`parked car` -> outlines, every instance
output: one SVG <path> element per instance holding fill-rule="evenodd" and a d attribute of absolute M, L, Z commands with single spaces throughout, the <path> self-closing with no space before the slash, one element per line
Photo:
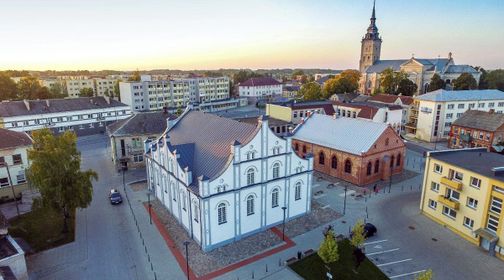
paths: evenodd
<path fill-rule="evenodd" d="M 117 189 L 111 189 L 110 192 L 109 197 L 111 204 L 118 204 L 122 203 L 122 197 L 120 193 Z"/>
<path fill-rule="evenodd" d="M 368 238 L 376 234 L 377 233 L 377 229 L 374 225 L 370 223 L 366 223 L 364 226 L 364 233 L 366 238 Z"/>

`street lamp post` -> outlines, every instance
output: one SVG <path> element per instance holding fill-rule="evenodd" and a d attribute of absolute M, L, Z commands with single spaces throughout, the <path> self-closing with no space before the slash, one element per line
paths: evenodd
<path fill-rule="evenodd" d="M 346 209 L 346 205 L 347 191 L 347 187 L 345 184 L 344 193 L 344 204 L 343 215 L 345 215 Z"/>
<path fill-rule="evenodd" d="M 392 182 L 393 172 L 393 164 L 390 168 L 390 175 L 389 184 L 389 188 L 388 193 L 392 192 L 391 191 Z"/>
<path fill-rule="evenodd" d="M 2 162 L 0 165 L 1 167 L 5 167 L 7 171 L 7 177 L 9 185 L 11 189 L 12 193 L 15 203 L 17 212 L 17 216 L 21 215 L 20 214 L 19 208 L 15 193 L 14 186 L 12 182 L 10 172 L 9 167 L 7 163 L 8 162 Z"/>
<path fill-rule="evenodd" d="M 188 241 L 186 241 L 183 243 L 185 247 L 186 257 L 186 269 L 187 279 L 190 280 L 189 270 L 189 266 L 188 251 L 188 245 L 191 243 Z"/>
<path fill-rule="evenodd" d="M 151 194 L 149 189 L 147 192 L 148 202 L 149 218 L 150 223 L 152 226 L 152 214 L 151 216 L 152 209 L 151 211 L 152 207 L 151 200 L 150 201 L 150 196 Z"/>
<path fill-rule="evenodd" d="M 287 207 L 283 206 L 282 208 L 283 212 L 283 218 L 282 233 L 282 240 L 285 241 L 285 227 L 286 211 Z"/>

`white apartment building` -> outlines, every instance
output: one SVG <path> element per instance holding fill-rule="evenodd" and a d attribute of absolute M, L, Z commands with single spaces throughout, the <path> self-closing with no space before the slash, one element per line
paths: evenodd
<path fill-rule="evenodd" d="M 147 77 L 142 76 L 142 80 L 138 82 L 122 82 L 119 84 L 121 101 L 130 106 L 132 111 L 142 111 L 161 110 L 165 107 L 170 108 L 181 108 L 185 107 L 190 103 L 207 103 L 213 101 L 223 100 L 229 98 L 229 78 L 225 77 L 212 78 L 208 77 L 200 78 L 192 78 L 172 80 L 163 80 L 155 81 Z"/>
<path fill-rule="evenodd" d="M 113 96 L 114 94 L 114 87 L 117 80 L 116 79 L 112 79 L 96 78 L 98 79 L 94 79 L 95 85 L 94 89 L 96 97 L 97 96 Z"/>
<path fill-rule="evenodd" d="M 79 97 L 81 98 L 61 99 L 33 100 L 15 101 L 4 101 L 0 103 L 0 127 L 14 131 L 25 132 L 30 132 L 38 129 L 47 128 L 51 129 L 54 133 L 59 133 L 69 130 L 73 131 L 78 135 L 87 135 L 105 132 L 107 125 L 118 120 L 127 118 L 132 114 L 129 106 L 107 97 Z"/>
<path fill-rule="evenodd" d="M 403 110 L 402 106 L 397 105 L 379 104 L 378 103 L 364 102 L 347 103 L 339 102 L 333 102 L 334 107 L 337 117 L 353 118 L 364 119 L 379 123 L 385 123 L 392 127 L 397 134 L 401 133 Z"/>
<path fill-rule="evenodd" d="M 489 111 L 492 109 L 497 113 L 504 113 L 504 92 L 497 90 L 463 90 L 457 91 L 437 90 L 426 94 L 414 97 L 414 104 L 411 109 L 410 120 L 406 126 L 407 133 L 416 138 L 424 141 L 433 142 L 448 138 L 452 123 L 466 111 L 471 109 L 483 111 Z"/>
<path fill-rule="evenodd" d="M 282 96 L 282 84 L 276 80 L 270 77 L 260 77 L 256 78 L 251 78 L 244 82 L 239 84 L 239 96 L 248 98 L 252 102 L 263 100 L 268 100 L 272 98 Z"/>
<path fill-rule="evenodd" d="M 27 189 L 27 181 L 25 171 L 29 166 L 27 150 L 32 147 L 32 140 L 26 133 L 22 132 L 11 131 L 6 129 L 0 128 L 0 201 L 13 198 L 11 186 L 12 185 L 17 198 L 19 196 L 21 191 Z"/>
<path fill-rule="evenodd" d="M 201 247 L 206 252 L 282 223 L 285 215 L 286 221 L 305 214 L 311 210 L 311 194 L 313 163 L 313 157 L 300 158 L 293 151 L 290 137 L 280 138 L 269 129 L 267 117 L 260 117 L 256 125 L 241 122 L 198 111 L 187 110 L 177 119 L 168 121 L 166 132 L 155 141 L 145 141 L 147 178 L 149 188 L 166 208 Z"/>
<path fill-rule="evenodd" d="M 66 80 L 66 85 L 68 96 L 68 97 L 73 98 L 81 97 L 80 96 L 80 90 L 86 88 L 91 88 L 95 93 L 94 80 L 92 79 L 81 79 L 77 80 Z"/>

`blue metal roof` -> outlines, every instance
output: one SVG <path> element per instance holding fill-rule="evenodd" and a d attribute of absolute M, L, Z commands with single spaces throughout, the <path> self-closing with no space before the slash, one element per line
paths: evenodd
<path fill-rule="evenodd" d="M 415 97 L 418 100 L 430 101 L 445 102 L 451 101 L 482 100 L 504 100 L 504 92 L 499 90 L 494 89 L 484 90 L 457 90 L 449 91 L 441 89 L 431 92 Z"/>

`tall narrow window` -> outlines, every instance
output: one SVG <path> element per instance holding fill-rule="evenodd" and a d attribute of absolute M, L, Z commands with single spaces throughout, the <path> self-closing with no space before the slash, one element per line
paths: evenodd
<path fill-rule="evenodd" d="M 279 163 L 275 163 L 273 166 L 273 179 L 279 178 L 280 169 L 280 165 Z"/>
<path fill-rule="evenodd" d="M 185 212 L 186 210 L 186 193 L 184 192 L 182 192 L 182 199 L 181 197 L 182 201 L 182 208 Z"/>
<path fill-rule="evenodd" d="M 194 214 L 194 220 L 195 222 L 199 222 L 199 207 L 197 202 L 195 200 L 194 205 L 194 211 L 193 216 Z"/>
<path fill-rule="evenodd" d="M 278 204 L 279 198 L 279 191 L 278 189 L 274 189 L 272 192 L 272 208 L 278 207 L 279 203 Z"/>
<path fill-rule="evenodd" d="M 307 150 L 305 145 L 303 145 L 302 150 L 303 153 L 306 153 Z"/>
<path fill-rule="evenodd" d="M 375 162 L 374 171 L 374 173 L 378 173 L 380 168 L 380 162 L 378 158 Z"/>
<path fill-rule="evenodd" d="M 319 163 L 320 165 L 324 165 L 325 163 L 325 156 L 323 152 L 321 151 L 319 154 Z"/>
<path fill-rule="evenodd" d="M 299 144 L 297 143 L 295 143 L 295 150 L 298 151 L 299 151 Z"/>
<path fill-rule="evenodd" d="M 255 183 L 255 172 L 253 168 L 251 168 L 247 170 L 247 185 L 251 185 Z"/>
<path fill-rule="evenodd" d="M 401 154 L 398 154 L 397 157 L 396 162 L 396 166 L 400 166 L 401 164 Z"/>
<path fill-rule="evenodd" d="M 299 181 L 297 184 L 296 182 L 295 189 L 295 200 L 300 200 L 301 198 L 301 184 Z"/>
<path fill-rule="evenodd" d="M 218 225 L 223 224 L 227 222 L 226 211 L 226 205 L 224 203 L 220 203 L 218 206 Z"/>
<path fill-rule="evenodd" d="M 255 214 L 254 213 L 254 199 L 253 195 L 249 195 L 247 198 L 247 216 Z"/>
<path fill-rule="evenodd" d="M 331 161 L 331 165 L 332 169 L 337 169 L 337 160 L 336 156 L 333 156 Z"/>
<path fill-rule="evenodd" d="M 345 173 L 347 173 L 351 174 L 352 172 L 352 164 L 350 160 L 348 158 L 345 162 Z"/>
<path fill-rule="evenodd" d="M 368 162 L 367 167 L 367 171 L 366 173 L 368 176 L 371 175 L 372 171 L 372 163 L 370 162 Z"/>
<path fill-rule="evenodd" d="M 395 158 L 393 154 L 391 157 L 390 165 L 391 169 L 394 165 L 394 162 Z"/>
<path fill-rule="evenodd" d="M 171 186 L 173 195 L 173 200 L 176 201 L 177 201 L 177 192 L 175 188 L 175 186 L 172 182 Z"/>

